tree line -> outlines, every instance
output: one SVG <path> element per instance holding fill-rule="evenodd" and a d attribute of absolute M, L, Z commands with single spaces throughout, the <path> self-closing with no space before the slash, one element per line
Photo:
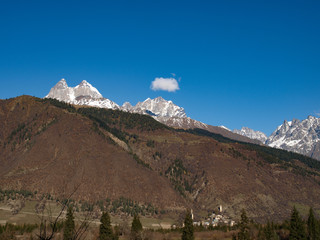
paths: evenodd
<path fill-rule="evenodd" d="M 268 221 L 265 225 L 255 223 L 249 219 L 244 209 L 241 212 L 240 220 L 231 232 L 233 233 L 232 240 L 320 240 L 320 221 L 316 217 L 312 207 L 309 211 L 308 217 L 305 221 L 301 216 L 298 210 L 294 207 L 291 214 L 290 219 L 285 221 L 281 224 L 277 224 Z M 35 239 L 46 240 L 54 239 L 58 232 L 62 231 L 62 236 L 64 240 L 73 240 L 84 239 L 91 221 L 85 220 L 77 224 L 75 223 L 74 210 L 71 206 L 67 208 L 66 219 L 62 222 L 50 222 L 50 226 L 46 227 L 46 222 L 42 221 L 40 225 L 32 225 L 16 226 L 8 224 L 0 228 L 0 239 L 15 239 L 14 232 L 33 232 L 36 228 L 40 229 L 39 234 L 37 234 Z M 101 240 L 118 240 L 123 233 L 119 225 L 112 227 L 109 212 L 103 212 L 100 220 L 99 231 L 97 236 L 92 239 Z M 204 231 L 210 231 L 203 228 L 194 226 L 191 211 L 187 209 L 182 228 L 171 229 L 166 231 L 173 231 L 180 232 L 181 240 L 195 240 L 195 232 Z M 126 233 L 126 239 L 135 240 L 143 240 L 152 239 L 145 234 L 148 230 L 144 230 L 138 214 L 134 214 L 129 234 Z"/>

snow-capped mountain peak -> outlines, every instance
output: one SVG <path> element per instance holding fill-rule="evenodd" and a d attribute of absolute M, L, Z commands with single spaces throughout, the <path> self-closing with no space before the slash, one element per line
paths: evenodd
<path fill-rule="evenodd" d="M 201 122 L 192 119 L 187 116 L 183 108 L 175 104 L 170 100 L 166 100 L 162 97 L 158 97 L 153 99 L 148 98 L 142 102 L 138 102 L 134 107 L 127 101 L 120 108 L 116 103 L 102 96 L 98 90 L 85 80 L 75 87 L 69 87 L 65 79 L 62 78 L 50 91 L 46 98 L 51 98 L 77 105 L 83 105 L 102 108 L 117 109 L 125 111 L 149 115 L 160 122 L 172 127 L 185 128 L 200 128 L 210 130 L 210 126 Z M 269 146 L 283 149 L 300 153 L 320 160 L 320 119 L 313 116 L 308 116 L 307 119 L 301 121 L 297 119 L 290 121 L 285 120 L 268 138 L 265 134 L 259 131 L 255 131 L 246 127 L 241 128 L 241 130 L 233 130 L 232 132 L 252 139 L 256 139 Z M 229 130 L 223 126 L 219 127 L 224 129 Z"/>
<path fill-rule="evenodd" d="M 144 102 L 139 102 L 133 107 L 133 111 L 138 112 L 144 112 L 148 111 L 149 114 L 161 117 L 186 117 L 186 114 L 183 108 L 176 105 L 171 101 L 166 100 L 161 97 L 158 97 L 154 99 L 147 98 Z"/>
<path fill-rule="evenodd" d="M 320 119 L 313 116 L 308 116 L 308 118 L 301 121 L 294 118 L 291 122 L 286 121 L 275 130 L 271 135 L 265 143 L 270 146 L 296 152 L 319 159 L 320 159 Z"/>
<path fill-rule="evenodd" d="M 46 98 L 53 98 L 57 99 L 61 101 L 69 101 L 72 99 L 74 99 L 74 94 L 71 88 L 69 88 L 65 79 L 63 77 L 50 91 Z"/>
<path fill-rule="evenodd" d="M 133 106 L 129 103 L 131 102 L 125 102 L 124 104 L 123 102 L 122 108 L 121 106 L 122 110 L 126 111 L 130 111 L 132 108 Z"/>
<path fill-rule="evenodd" d="M 82 96 L 88 96 L 95 99 L 102 98 L 104 98 L 103 97 L 98 90 L 85 80 L 84 79 L 81 83 L 74 88 L 75 96 L 76 98 Z"/>
<path fill-rule="evenodd" d="M 63 77 L 55 86 L 55 88 L 65 89 L 69 87 L 68 86 L 66 81 Z"/>
<path fill-rule="evenodd" d="M 125 102 L 121 107 L 112 101 L 102 96 L 98 90 L 85 80 L 75 87 L 69 87 L 65 79 L 61 79 L 50 91 L 46 98 L 53 98 L 76 105 L 83 105 L 101 108 L 119 109 L 120 110 L 133 113 L 145 114 L 150 116 L 162 123 L 171 127 L 187 129 L 192 128 L 200 128 L 220 134 L 224 136 L 234 138 L 238 140 L 248 141 L 247 138 L 240 137 L 228 129 L 222 126 L 220 127 L 214 127 L 188 117 L 187 116 L 183 108 L 175 104 L 170 100 L 166 100 L 160 96 L 154 99 L 148 98 L 144 102 L 139 102 L 133 107 L 129 102 Z"/>
<path fill-rule="evenodd" d="M 86 105 L 95 107 L 99 107 L 115 109 L 119 109 L 119 106 L 115 103 L 108 99 L 103 97 L 98 90 L 85 80 L 83 80 L 80 84 L 75 87 L 68 87 L 67 83 L 65 79 L 61 79 L 50 91 L 49 94 L 44 98 L 53 98 L 62 101 L 77 105 Z"/>
<path fill-rule="evenodd" d="M 172 102 L 171 100 L 168 100 L 168 101 L 164 99 L 160 96 L 154 99 L 153 100 L 154 102 L 158 103 L 161 102 L 166 102 L 171 103 L 169 102 L 173 103 Z M 152 99 L 148 98 L 148 99 L 150 102 L 151 100 L 152 102 Z"/>

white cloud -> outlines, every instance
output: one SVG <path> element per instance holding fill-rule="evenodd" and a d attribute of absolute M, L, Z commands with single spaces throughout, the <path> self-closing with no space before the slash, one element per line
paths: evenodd
<path fill-rule="evenodd" d="M 174 78 L 165 78 L 159 77 L 161 78 L 155 78 L 155 79 L 151 84 L 151 89 L 155 91 L 160 90 L 171 92 L 176 92 L 174 91 L 179 90 L 179 86 L 178 81 Z"/>

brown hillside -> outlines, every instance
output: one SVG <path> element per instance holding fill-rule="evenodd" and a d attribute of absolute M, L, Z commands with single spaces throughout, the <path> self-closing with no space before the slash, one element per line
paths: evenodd
<path fill-rule="evenodd" d="M 109 140 L 104 138 L 94 131 L 92 121 L 78 114 L 68 112 L 50 105 L 38 102 L 35 98 L 27 97 L 22 97 L 1 102 L 1 150 L 1 159 L 0 172 L 2 188 L 13 188 L 35 190 L 42 192 L 56 193 L 61 191 L 71 192 L 73 188 L 81 183 L 81 187 L 76 193 L 76 197 L 87 200 L 125 197 L 145 202 L 152 202 L 161 206 L 181 206 L 185 201 L 171 186 L 167 179 L 137 163 L 132 156 Z M 19 131 L 9 143 L 8 140 L 9 136 L 22 122 L 26 125 L 23 130 Z M 31 136 L 30 140 L 19 136 L 24 135 L 24 131 Z"/>
<path fill-rule="evenodd" d="M 204 132 L 188 132 L 171 129 L 157 122 L 150 117 L 110 110 L 85 108 L 76 110 L 74 108 L 27 96 L 0 101 L 0 149 L 0 188 L 13 188 L 33 190 L 54 194 L 71 191 L 74 186 L 81 185 L 75 196 L 80 199 L 95 200 L 108 198 L 115 199 L 122 196 L 146 203 L 150 202 L 162 208 L 177 208 L 191 206 L 197 210 L 211 210 L 222 204 L 226 212 L 232 216 L 237 215 L 242 208 L 246 208 L 250 216 L 262 220 L 269 218 L 280 219 L 287 218 L 293 203 L 320 209 L 319 201 L 320 191 L 319 178 L 320 166 L 316 161 L 300 155 L 272 149 L 261 146 L 232 141 L 217 135 L 211 135 Z"/>

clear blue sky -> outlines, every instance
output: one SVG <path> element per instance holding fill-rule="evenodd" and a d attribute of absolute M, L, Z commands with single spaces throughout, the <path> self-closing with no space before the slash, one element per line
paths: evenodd
<path fill-rule="evenodd" d="M 65 78 L 70 86 L 75 86 L 85 79 L 98 89 L 103 95 L 121 105 L 125 100 L 134 104 L 147 98 L 161 96 L 185 108 L 187 115 L 193 118 L 212 125 L 224 125 L 232 129 L 246 126 L 269 134 L 285 119 L 290 120 L 294 118 L 302 119 L 320 112 L 319 92 L 320 84 L 320 1 L 284 1 L 278 0 L 254 1 L 205 1 L 167 0 L 125 1 L 120 0 L 98 1 L 17 1 L 13 0 L 0 2 L 0 99 L 26 94 L 43 98 L 61 78 Z M 155 91 L 150 89 L 151 82 L 157 77 L 171 77 L 171 72 L 182 78 L 179 84 L 180 90 L 175 92 Z"/>

